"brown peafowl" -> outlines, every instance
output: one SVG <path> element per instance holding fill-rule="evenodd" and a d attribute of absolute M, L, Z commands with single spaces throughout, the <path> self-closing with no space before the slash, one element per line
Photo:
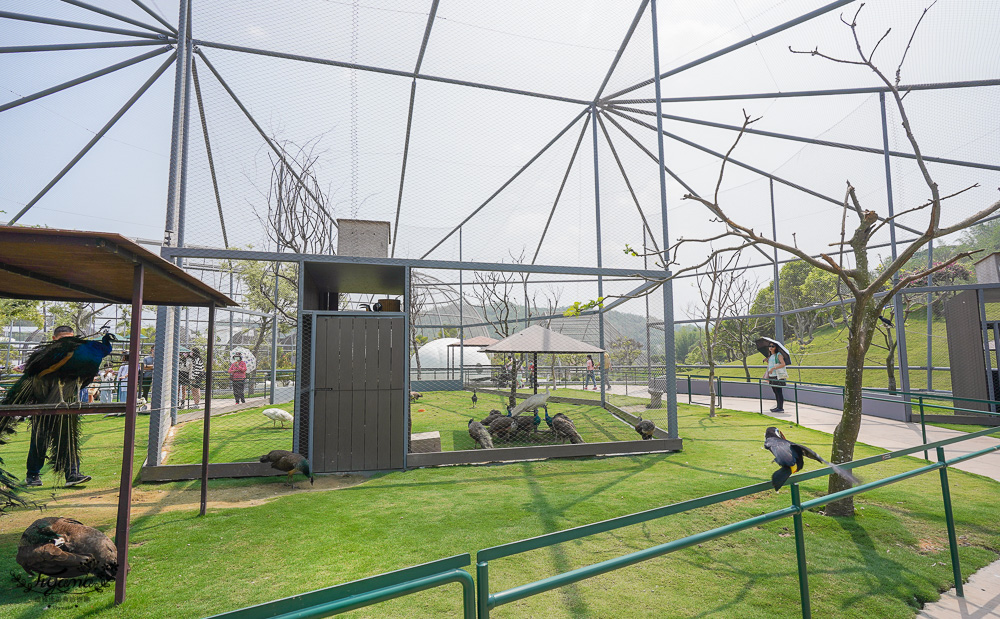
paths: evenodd
<path fill-rule="evenodd" d="M 409 398 L 411 403 L 415 402 L 421 398 L 423 394 L 419 392 L 414 391 L 410 391 Z"/>
<path fill-rule="evenodd" d="M 512 437 L 515 431 L 516 423 L 515 418 L 508 416 L 500 416 L 493 421 L 489 426 L 489 432 L 496 440 L 504 439 L 508 439 Z"/>
<path fill-rule="evenodd" d="M 640 415 L 638 423 L 633 428 L 639 433 L 643 440 L 649 440 L 653 438 L 653 434 L 656 429 L 654 422 L 647 420 L 643 420 Z"/>
<path fill-rule="evenodd" d="M 479 446 L 486 449 L 492 449 L 493 445 L 492 438 L 484 425 L 470 418 L 468 425 L 468 431 L 470 436 L 475 442 Z"/>
<path fill-rule="evenodd" d="M 568 438 L 573 445 L 585 442 L 577 431 L 572 421 L 562 413 L 557 413 L 552 419 L 552 432 L 563 442 Z"/>
<path fill-rule="evenodd" d="M 475 409 L 478 401 L 478 397 L 476 391 L 474 387 L 473 392 L 471 397 L 472 403 L 472 407 Z"/>
<path fill-rule="evenodd" d="M 118 570 L 117 550 L 113 542 L 101 531 L 84 525 L 76 520 L 59 517 L 47 517 L 35 521 L 22 534 L 18 547 L 16 561 L 29 575 L 42 574 L 53 577 L 70 578 L 93 576 L 104 581 L 114 580 Z"/>
<path fill-rule="evenodd" d="M 271 462 L 271 468 L 286 472 L 289 484 L 294 487 L 292 480 L 293 476 L 296 472 L 300 472 L 309 478 L 311 485 L 315 482 L 307 459 L 302 455 L 286 450 L 273 450 L 266 454 L 261 456 L 259 462 Z"/>
<path fill-rule="evenodd" d="M 488 427 L 497 419 L 503 416 L 503 414 L 498 409 L 494 409 L 489 412 L 488 416 L 480 421 L 481 424 Z"/>

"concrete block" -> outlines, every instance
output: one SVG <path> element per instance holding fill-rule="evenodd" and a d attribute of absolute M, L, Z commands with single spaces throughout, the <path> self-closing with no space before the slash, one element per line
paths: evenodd
<path fill-rule="evenodd" d="M 344 256 L 380 258 L 387 258 L 390 238 L 390 222 L 360 220 L 338 219 L 338 254 Z"/>
<path fill-rule="evenodd" d="M 431 431 L 429 432 L 415 433 L 411 434 L 410 449 L 410 453 L 428 453 L 441 451 L 441 441 L 439 431 Z"/>

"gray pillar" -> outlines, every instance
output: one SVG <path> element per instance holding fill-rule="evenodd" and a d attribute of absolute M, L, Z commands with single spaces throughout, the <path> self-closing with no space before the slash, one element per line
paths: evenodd
<path fill-rule="evenodd" d="M 178 49 L 175 82 L 172 136 L 167 191 L 167 202 L 164 241 L 164 247 L 178 247 L 183 241 L 183 214 L 184 208 L 190 98 L 191 52 L 189 2 L 182 1 L 179 8 L 178 29 Z M 171 425 L 176 422 L 177 388 L 177 373 L 176 354 L 179 344 L 179 332 L 180 318 L 179 308 L 160 306 L 157 310 L 153 387 L 150 393 L 150 404 L 151 412 L 147 458 L 150 463 L 160 464 L 160 448 L 166 435 L 168 413 Z"/>
<path fill-rule="evenodd" d="M 775 339 L 782 342 L 784 341 L 783 334 L 783 316 L 779 313 L 781 312 L 780 297 L 780 279 L 778 261 L 778 252 L 777 247 L 773 248 L 773 281 L 775 321 Z M 776 242 L 777 238 L 773 179 L 769 179 L 770 199 L 772 222 L 772 237 Z"/>
<path fill-rule="evenodd" d="M 602 248 L 600 202 L 598 152 L 598 136 L 597 132 L 598 124 L 598 111 L 596 103 L 591 108 L 592 113 L 594 177 L 595 192 L 596 242 L 596 253 L 597 267 L 602 268 Z M 606 352 L 600 354 L 599 361 L 600 365 L 599 374 L 601 381 L 601 402 L 603 406 L 606 402 L 606 371 L 605 358 Z M 599 331 L 599 347 L 605 349 L 605 328 L 603 307 L 599 305 L 598 309 Z M 603 305 L 603 276 L 598 275 L 598 297 Z"/>

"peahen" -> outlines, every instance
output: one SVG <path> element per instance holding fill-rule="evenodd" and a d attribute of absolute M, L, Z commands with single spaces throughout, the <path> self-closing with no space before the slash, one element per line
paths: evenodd
<path fill-rule="evenodd" d="M 483 448 L 489 449 L 493 448 L 492 438 L 484 425 L 470 418 L 468 424 L 468 430 L 470 437 L 474 440 L 476 444 Z"/>
<path fill-rule="evenodd" d="M 491 425 L 493 421 L 503 416 L 503 415 L 500 411 L 496 409 L 492 409 L 486 417 L 480 421 L 481 424 L 487 427 Z"/>
<path fill-rule="evenodd" d="M 572 421 L 562 413 L 557 413 L 552 420 L 552 429 L 554 434 L 562 441 L 569 439 L 571 443 L 575 444 L 584 443 L 584 441 L 576 429 Z"/>
<path fill-rule="evenodd" d="M 478 401 L 478 397 L 475 389 L 473 389 L 473 392 L 471 397 L 472 405 L 473 408 L 477 408 L 476 407 Z"/>
<path fill-rule="evenodd" d="M 5 394 L 2 405 L 65 404 L 78 400 L 80 390 L 90 384 L 99 370 L 102 360 L 112 352 L 112 343 L 118 339 L 112 333 L 106 333 L 99 341 L 73 336 L 62 337 L 37 347 L 28 358 L 22 375 Z M 79 444 L 80 430 L 79 415 L 33 415 L 31 422 L 35 430 L 34 435 L 38 448 L 48 451 L 53 470 L 68 471 L 79 461 L 76 449 Z M 12 417 L 0 418 L 0 441 L 14 433 L 16 423 Z M 0 485 L 7 485 L 4 474 L 0 473 Z"/>
<path fill-rule="evenodd" d="M 286 472 L 289 484 L 293 486 L 292 477 L 296 472 L 300 472 L 309 478 L 311 485 L 315 482 L 307 459 L 303 455 L 286 450 L 273 450 L 266 454 L 262 455 L 259 460 L 261 462 L 271 462 L 271 468 Z"/>
<path fill-rule="evenodd" d="M 497 418 L 488 426 L 490 434 L 496 439 L 508 439 L 516 432 L 516 422 L 515 418 L 508 416 L 501 416 Z"/>
<path fill-rule="evenodd" d="M 105 581 L 114 580 L 118 570 L 117 550 L 113 542 L 102 532 L 72 519 L 59 517 L 47 517 L 35 521 L 23 533 L 18 546 L 16 561 L 29 574 L 41 574 L 52 577 L 69 578 L 92 576 Z"/>
<path fill-rule="evenodd" d="M 643 440 L 648 440 L 652 439 L 656 427 L 654 422 L 650 420 L 643 420 L 640 415 L 638 423 L 633 428 L 639 433 Z"/>

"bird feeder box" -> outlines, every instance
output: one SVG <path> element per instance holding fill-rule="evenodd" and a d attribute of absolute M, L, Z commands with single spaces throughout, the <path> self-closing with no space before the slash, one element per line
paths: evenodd
<path fill-rule="evenodd" d="M 308 457 L 315 473 L 403 469 L 405 465 L 408 437 L 408 318 L 406 314 L 409 275 L 407 267 L 372 263 L 359 258 L 350 262 L 304 262 L 300 272 L 299 355 L 297 383 L 301 388 L 296 399 L 295 431 L 296 451 Z M 396 306 L 397 311 L 361 311 L 349 308 L 342 300 L 348 294 L 373 295 L 374 299 L 403 297 L 402 307 Z"/>

